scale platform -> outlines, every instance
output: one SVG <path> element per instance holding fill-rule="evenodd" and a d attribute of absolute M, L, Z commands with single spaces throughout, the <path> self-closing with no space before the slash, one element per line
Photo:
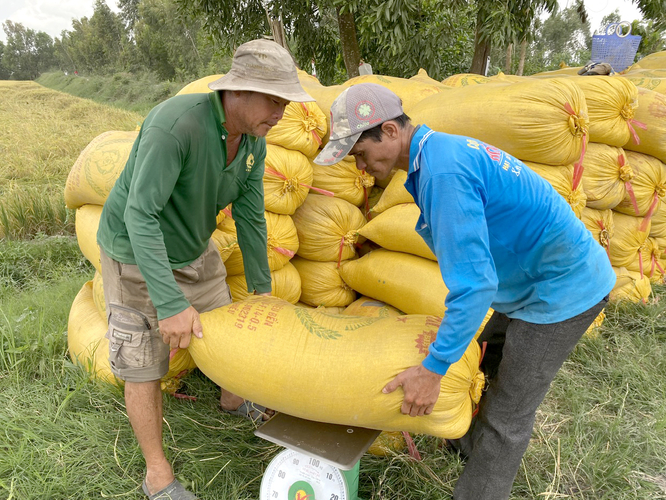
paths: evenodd
<path fill-rule="evenodd" d="M 261 499 L 314 500 L 358 500 L 359 467 L 360 459 L 382 431 L 358 427 L 317 422 L 278 413 L 253 432 L 258 436 L 271 442 L 289 448 L 276 456 L 268 467 L 262 481 Z"/>

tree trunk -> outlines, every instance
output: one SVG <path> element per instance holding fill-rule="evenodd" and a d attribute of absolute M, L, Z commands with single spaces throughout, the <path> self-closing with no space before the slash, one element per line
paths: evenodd
<path fill-rule="evenodd" d="M 339 6 L 336 9 L 337 13 L 340 38 L 342 48 L 343 58 L 349 79 L 359 75 L 360 52 L 355 28 L 355 22 L 353 14 L 349 12 L 341 14 Z"/>
<path fill-rule="evenodd" d="M 490 54 L 491 45 L 489 40 L 481 38 L 480 28 L 484 20 L 479 12 L 477 19 L 477 24 L 474 44 L 475 48 L 472 63 L 469 72 L 482 75 L 485 75 L 487 67 L 487 61 Z"/>
<path fill-rule="evenodd" d="M 507 74 L 511 74 L 512 70 L 513 43 L 509 43 L 506 50 L 506 55 L 504 73 Z"/>
<path fill-rule="evenodd" d="M 521 42 L 520 56 L 517 74 L 519 76 L 523 76 L 524 66 L 526 54 L 527 40 L 524 38 Z"/>

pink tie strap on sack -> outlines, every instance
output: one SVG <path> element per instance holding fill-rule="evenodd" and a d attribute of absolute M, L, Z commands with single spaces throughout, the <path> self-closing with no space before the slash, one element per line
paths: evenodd
<path fill-rule="evenodd" d="M 322 140 L 316 132 L 316 131 L 313 127 L 310 131 L 316 143 L 320 146 L 322 145 Z M 308 117 L 310 116 L 310 112 L 305 104 L 306 103 L 301 102 L 300 104 Z"/>
<path fill-rule="evenodd" d="M 658 206 L 659 200 L 659 194 L 655 191 L 652 203 L 650 207 L 639 228 L 639 231 L 646 231 L 648 225 Z"/>
<path fill-rule="evenodd" d="M 587 132 L 584 132 L 582 136 L 583 141 L 583 145 L 580 157 L 578 161 L 574 165 L 574 172 L 572 186 L 572 190 L 576 190 L 578 187 L 582 178 L 584 168 L 583 165 L 583 160 L 585 156 L 587 148 Z M 576 112 L 575 112 L 570 103 L 566 102 L 564 107 L 567 112 L 572 116 L 577 116 Z"/>
<path fill-rule="evenodd" d="M 640 144 L 640 140 L 636 131 L 632 125 L 633 124 L 638 127 L 644 130 L 647 130 L 647 125 L 634 119 L 631 119 L 627 121 L 627 124 L 632 136 L 635 144 L 638 145 Z"/>

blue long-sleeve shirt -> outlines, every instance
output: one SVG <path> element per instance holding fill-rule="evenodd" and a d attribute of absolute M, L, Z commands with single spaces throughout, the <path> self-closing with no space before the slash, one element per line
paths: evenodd
<path fill-rule="evenodd" d="M 616 278 L 605 252 L 559 194 L 544 180 L 518 160 L 498 149 L 471 138 L 435 132 L 421 125 L 413 135 L 410 146 L 410 165 L 405 186 L 421 210 L 416 229 L 437 257 L 443 279 L 449 291 L 445 301 L 446 313 L 423 365 L 434 373 L 445 374 L 449 366 L 461 358 L 490 307 L 510 317 L 538 324 L 556 323 L 574 317 L 598 303 L 613 288 Z"/>

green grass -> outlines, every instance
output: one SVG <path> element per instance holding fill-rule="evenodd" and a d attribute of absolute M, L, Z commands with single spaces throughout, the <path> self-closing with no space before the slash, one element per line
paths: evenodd
<path fill-rule="evenodd" d="M 149 73 L 138 74 L 122 73 L 107 76 L 101 75 L 92 75 L 82 76 L 66 75 L 61 72 L 43 73 L 36 81 L 46 87 L 103 104 L 135 112 L 144 116 L 157 104 L 174 95 L 188 83 L 178 82 L 160 81 L 153 75 Z"/>

